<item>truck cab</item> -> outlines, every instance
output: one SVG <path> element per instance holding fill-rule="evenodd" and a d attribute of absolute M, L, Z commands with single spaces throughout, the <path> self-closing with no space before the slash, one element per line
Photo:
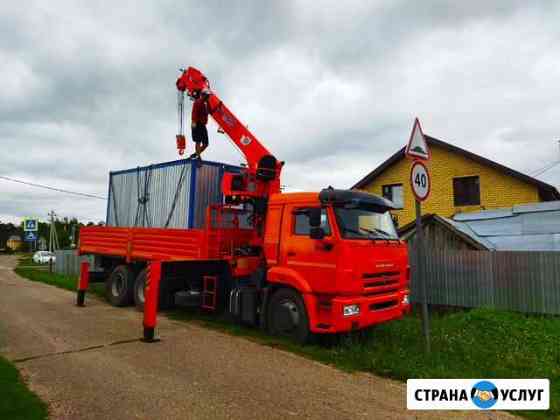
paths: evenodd
<path fill-rule="evenodd" d="M 393 209 L 393 204 L 384 198 L 363 192 L 344 190 L 326 189 L 318 193 L 288 193 L 271 195 L 268 207 L 263 247 L 267 265 L 267 281 L 269 285 L 292 289 L 291 297 L 285 295 L 282 303 L 272 298 L 269 310 L 268 324 L 272 332 L 300 336 L 295 338 L 303 339 L 307 331 L 297 324 L 306 321 L 310 333 L 334 333 L 359 329 L 402 317 L 409 309 L 409 270 L 406 244 L 398 238 L 389 210 Z M 300 302 L 293 296 L 300 295 Z"/>

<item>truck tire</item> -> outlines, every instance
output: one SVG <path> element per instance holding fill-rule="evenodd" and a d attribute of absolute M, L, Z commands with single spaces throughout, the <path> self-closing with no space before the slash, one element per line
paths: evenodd
<path fill-rule="evenodd" d="M 301 295 L 295 290 L 286 288 L 282 288 L 275 292 L 272 296 L 268 306 L 267 321 L 268 330 L 271 335 L 288 337 L 301 344 L 305 344 L 311 341 L 312 335 L 309 328 L 309 322 L 307 312 Z"/>
<path fill-rule="evenodd" d="M 124 265 L 118 265 L 112 272 L 105 282 L 106 299 L 114 306 L 126 306 L 132 303 L 133 299 L 133 287 L 135 276 L 135 272 L 130 266 Z"/>
<path fill-rule="evenodd" d="M 145 296 L 145 289 L 147 274 L 147 269 L 143 268 L 135 279 L 133 290 L 133 298 L 137 311 L 144 312 Z M 158 310 L 164 310 L 174 308 L 174 294 L 169 291 L 165 282 L 162 280 L 160 283 L 159 295 Z"/>
<path fill-rule="evenodd" d="M 147 269 L 142 269 L 136 278 L 134 284 L 133 293 L 133 297 L 135 306 L 138 311 L 143 312 L 144 308 L 145 298 L 144 292 L 146 281 Z"/>

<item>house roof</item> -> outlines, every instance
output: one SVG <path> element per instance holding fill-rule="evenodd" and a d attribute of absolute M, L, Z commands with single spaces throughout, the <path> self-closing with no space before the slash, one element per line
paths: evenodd
<path fill-rule="evenodd" d="M 477 250 L 489 250 L 493 249 L 491 244 L 475 235 L 473 232 L 458 225 L 451 220 L 436 214 L 426 214 L 422 216 L 422 222 L 423 226 L 432 223 L 438 224 L 458 237 L 464 242 L 468 244 Z M 413 234 L 415 233 L 415 221 L 413 221 L 398 229 L 399 235 L 404 241 Z"/>
<path fill-rule="evenodd" d="M 425 135 L 426 140 L 429 145 L 437 146 L 449 151 L 459 154 L 467 158 L 487 166 L 491 167 L 508 175 L 530 184 L 534 185 L 539 189 L 539 193 L 543 201 L 547 201 L 560 200 L 560 194 L 556 187 L 532 177 L 512 169 L 491 160 L 430 136 Z M 405 157 L 405 147 L 403 147 L 354 185 L 352 189 L 360 189 L 365 187 L 389 167 L 393 164 L 399 161 Z"/>
<path fill-rule="evenodd" d="M 483 249 L 503 251 L 560 251 L 560 201 L 521 205 L 508 208 L 469 213 L 463 213 L 455 215 L 452 220 L 435 215 L 422 216 L 427 223 L 433 220 L 449 229 L 471 245 L 478 244 Z M 415 223 L 410 223 L 399 229 L 399 233 L 405 237 L 413 232 Z"/>

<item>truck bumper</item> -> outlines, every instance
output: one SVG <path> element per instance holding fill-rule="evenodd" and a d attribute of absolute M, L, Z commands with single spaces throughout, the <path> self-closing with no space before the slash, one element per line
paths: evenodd
<path fill-rule="evenodd" d="M 377 296 L 353 296 L 335 297 L 325 302 L 320 300 L 314 295 L 308 294 L 304 295 L 305 302 L 309 318 L 310 330 L 314 333 L 339 333 L 362 329 L 377 324 L 401 318 L 410 311 L 410 305 L 404 301 L 405 296 L 409 295 L 409 289 L 389 295 Z M 359 314 L 344 316 L 344 307 L 351 305 L 358 305 L 360 309 Z"/>

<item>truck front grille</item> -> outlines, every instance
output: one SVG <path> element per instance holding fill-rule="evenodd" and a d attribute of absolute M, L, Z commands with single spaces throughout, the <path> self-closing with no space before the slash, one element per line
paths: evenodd
<path fill-rule="evenodd" d="M 391 300 L 389 301 L 372 304 L 369 306 L 370 311 L 374 311 L 386 309 L 394 307 L 398 305 L 399 301 L 397 300 Z"/>
<path fill-rule="evenodd" d="M 379 273 L 365 273 L 362 275 L 364 287 L 364 293 L 367 295 L 377 295 L 390 294 L 398 291 L 399 287 L 399 272 L 381 272 Z"/>

